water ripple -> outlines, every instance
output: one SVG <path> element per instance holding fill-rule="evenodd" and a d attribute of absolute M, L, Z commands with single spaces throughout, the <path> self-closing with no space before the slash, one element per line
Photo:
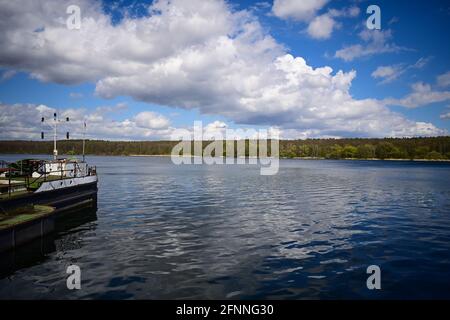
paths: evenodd
<path fill-rule="evenodd" d="M 329 161 L 281 161 L 280 173 L 274 177 L 260 176 L 257 166 L 173 166 L 167 158 L 91 157 L 90 162 L 97 165 L 100 177 L 98 210 L 95 219 L 59 233 L 51 241 L 51 248 L 36 259 L 21 264 L 16 260 L 2 260 L 3 277 L 0 281 L 0 298 L 164 299 L 219 298 L 225 299 L 256 298 L 296 299 L 309 298 L 450 298 L 450 280 L 447 275 L 450 265 L 450 166 L 443 164 Z M 65 267 L 76 262 L 83 270 L 83 290 L 69 292 L 65 287 Z M 373 263 L 382 268 L 383 291 L 375 293 L 366 289 L 366 268 Z"/>

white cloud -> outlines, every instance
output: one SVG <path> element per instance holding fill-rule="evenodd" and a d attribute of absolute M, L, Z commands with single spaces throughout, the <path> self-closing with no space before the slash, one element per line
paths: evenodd
<path fill-rule="evenodd" d="M 393 65 L 387 66 L 379 66 L 371 75 L 373 78 L 383 80 L 379 83 L 384 84 L 389 83 L 399 78 L 403 74 L 409 70 L 414 69 L 422 69 L 431 59 L 430 57 L 426 58 L 422 58 L 418 59 L 415 63 L 410 65 L 400 64 Z"/>
<path fill-rule="evenodd" d="M 12 140 L 16 139 L 31 140 L 40 140 L 40 132 L 44 130 L 46 140 L 53 139 L 52 126 L 41 123 L 41 117 L 51 121 L 54 112 L 58 113 L 61 118 L 69 117 L 71 121 L 62 123 L 59 127 L 59 139 L 65 139 L 65 132 L 69 130 L 71 139 L 80 139 L 83 135 L 84 122 L 87 122 L 87 138 L 92 139 L 125 140 L 140 140 L 144 139 L 159 140 L 170 140 L 179 133 L 187 132 L 194 133 L 194 124 L 183 127 L 172 127 L 168 119 L 162 115 L 155 112 L 145 111 L 121 120 L 113 120 L 112 115 L 122 111 L 127 108 L 122 102 L 114 106 L 107 106 L 99 107 L 92 111 L 82 108 L 56 109 L 45 105 L 25 104 L 19 104 L 9 105 L 0 103 L 0 140 Z M 216 135 L 226 136 L 226 130 L 231 128 L 225 122 L 216 120 L 202 125 L 203 139 L 210 139 Z M 242 127 L 238 130 L 234 130 L 235 138 L 249 138 L 248 134 L 257 129 Z M 263 128 L 272 132 L 275 128 Z M 251 137 L 257 138 L 257 134 Z"/>
<path fill-rule="evenodd" d="M 373 78 L 379 79 L 382 78 L 384 83 L 390 82 L 399 77 L 402 72 L 403 69 L 402 69 L 401 65 L 394 65 L 392 66 L 380 66 L 371 74 Z"/>
<path fill-rule="evenodd" d="M 170 140 L 177 132 L 192 131 L 194 126 L 180 127 L 172 127 L 165 117 L 153 112 L 146 112 L 121 120 L 113 120 L 112 115 L 123 110 L 127 107 L 123 104 L 99 107 L 92 111 L 82 108 L 56 109 L 45 105 L 23 104 L 6 105 L 0 103 L 0 140 L 12 140 L 16 139 L 33 140 L 40 140 L 40 132 L 45 131 L 48 139 L 52 137 L 51 129 L 40 122 L 41 116 L 51 120 L 54 112 L 58 112 L 63 118 L 70 117 L 70 122 L 59 127 L 59 133 L 63 136 L 65 131 L 70 131 L 72 139 L 81 139 L 83 132 L 83 122 L 87 121 L 87 138 L 92 139 L 125 140 L 140 140 L 144 139 L 157 140 Z M 333 119 L 325 119 L 322 128 L 315 126 L 315 129 L 305 128 L 301 129 L 289 128 L 280 128 L 276 126 L 266 127 L 259 127 L 268 129 L 272 132 L 278 132 L 279 137 L 283 139 L 336 138 L 348 136 L 347 125 L 351 125 L 356 132 L 384 132 L 384 135 L 393 137 L 414 136 L 433 136 L 446 134 L 446 130 L 442 130 L 429 123 L 408 121 L 400 115 L 382 108 L 377 101 L 367 100 L 354 106 L 361 109 L 365 106 L 372 107 L 376 105 L 382 116 L 371 115 L 370 117 L 363 119 L 356 117 L 350 124 L 337 116 Z M 215 121 L 203 124 L 203 133 L 205 140 L 217 134 L 224 134 L 230 126 L 222 121 Z M 243 134 L 256 127 L 241 127 Z M 157 119 L 154 123 L 151 118 Z M 350 107 L 348 113 L 352 112 Z M 314 119 L 309 119 L 312 123 Z"/>
<path fill-rule="evenodd" d="M 402 106 L 408 108 L 415 108 L 427 105 L 434 103 L 447 101 L 450 100 L 450 91 L 433 91 L 430 85 L 422 82 L 417 82 L 412 85 L 412 92 L 406 96 L 400 99 L 396 99 L 390 98 L 384 100 L 385 104 L 388 105 Z"/>
<path fill-rule="evenodd" d="M 10 79 L 16 75 L 17 73 L 17 71 L 15 70 L 7 70 L 3 72 L 1 76 L 0 81 L 5 81 Z"/>
<path fill-rule="evenodd" d="M 441 87 L 449 87 L 450 85 L 450 71 L 447 72 L 443 74 L 438 76 L 437 79 L 437 84 Z"/>
<path fill-rule="evenodd" d="M 270 9 L 272 7 L 271 3 L 270 3 L 266 1 L 259 1 L 261 2 L 257 2 L 253 5 L 251 7 L 252 10 L 256 10 L 257 11 L 266 9 Z"/>
<path fill-rule="evenodd" d="M 333 17 L 355 17 L 359 15 L 360 14 L 360 10 L 359 7 L 355 6 L 351 6 L 351 7 L 344 8 L 339 10 L 335 9 L 330 9 L 328 12 L 329 15 Z"/>
<path fill-rule="evenodd" d="M 335 20 L 338 18 L 342 18 L 355 17 L 359 15 L 360 9 L 355 6 L 339 9 L 330 9 L 327 13 L 314 17 L 310 22 L 306 30 L 309 35 L 313 38 L 321 40 L 330 38 L 332 34 L 335 29 L 340 28 L 341 24 Z"/>
<path fill-rule="evenodd" d="M 401 47 L 392 42 L 392 33 L 390 29 L 382 30 L 373 30 L 365 29 L 359 33 L 359 37 L 363 40 L 363 44 L 357 44 L 344 47 L 336 51 L 335 57 L 342 59 L 346 61 L 351 61 L 358 58 L 371 56 L 373 55 L 392 52 L 398 52 L 404 50 L 408 50 L 407 48 Z"/>
<path fill-rule="evenodd" d="M 410 68 L 417 69 L 421 69 L 425 67 L 429 62 L 432 58 L 433 57 L 422 57 L 416 61 L 417 62 L 412 65 L 408 67 Z"/>
<path fill-rule="evenodd" d="M 170 122 L 167 118 L 162 115 L 156 114 L 155 112 L 145 111 L 137 114 L 134 118 L 135 123 L 139 126 L 143 128 L 154 129 L 159 129 L 163 128 L 168 127 Z"/>
<path fill-rule="evenodd" d="M 52 137 L 52 131 L 50 127 L 41 123 L 41 117 L 45 117 L 45 119 L 53 119 L 53 112 L 58 112 L 62 118 L 69 117 L 70 119 L 69 123 L 64 122 L 59 128 L 60 138 L 63 139 L 64 132 L 69 131 L 72 139 L 78 139 L 82 137 L 83 129 L 83 122 L 87 121 L 87 137 L 93 139 L 132 140 L 147 138 L 150 139 L 168 139 L 173 129 L 165 117 L 159 114 L 151 112 L 143 112 L 130 119 L 126 119 L 118 121 L 111 118 L 112 114 L 119 112 L 125 109 L 127 105 L 121 104 L 114 106 L 99 107 L 92 111 L 82 108 L 72 109 L 74 108 L 60 109 L 52 108 L 45 105 L 25 104 L 19 104 L 9 105 L 0 103 L 0 139 L 10 140 L 13 139 L 20 139 L 33 140 L 40 139 L 40 132 L 43 131 L 47 133 L 49 138 Z"/>
<path fill-rule="evenodd" d="M 104 98 L 128 96 L 140 101 L 172 107 L 197 110 L 202 114 L 218 115 L 237 124 L 274 126 L 285 132 L 296 132 L 302 136 L 391 136 L 424 134 L 424 126 L 390 111 L 383 101 L 372 99 L 357 100 L 351 96 L 350 88 L 356 72 L 333 71 L 329 66 L 313 68 L 301 57 L 293 57 L 263 29 L 256 18 L 249 11 L 233 11 L 224 1 L 192 0 L 155 1 L 149 8 L 151 15 L 137 19 L 127 17 L 115 26 L 111 24 L 109 16 L 103 14 L 99 4 L 88 0 L 66 1 L 49 0 L 42 7 L 36 1 L 0 2 L 0 12 L 5 13 L 0 22 L 0 65 L 28 72 L 41 81 L 68 83 L 96 82 L 96 94 Z M 159 128 L 165 121 L 147 122 L 132 117 L 127 120 L 112 122 L 98 130 L 99 136 L 146 137 L 161 136 L 167 128 Z M 65 4 L 81 5 L 82 21 L 80 30 L 67 30 L 65 23 Z M 368 42 L 392 48 L 386 41 L 390 32 L 360 36 Z M 304 12 L 316 12 L 320 6 L 311 2 L 298 1 L 305 8 Z M 106 119 L 104 114 L 96 113 L 88 115 L 100 123 Z M 429 123 L 430 132 L 439 133 L 439 129 Z"/>
<path fill-rule="evenodd" d="M 356 17 L 360 12 L 359 8 L 355 6 L 344 8 L 339 10 L 333 9 L 328 10 L 328 12 L 321 15 L 317 15 L 320 10 L 330 1 L 326 0 L 304 0 L 300 1 L 296 0 L 275 0 L 272 9 L 272 13 L 276 16 L 282 19 L 290 19 L 309 23 L 306 31 L 310 37 L 321 40 L 330 38 L 333 31 L 340 25 L 335 19 L 339 17 Z"/>
<path fill-rule="evenodd" d="M 450 112 L 446 112 L 448 113 L 441 114 L 440 117 L 442 119 L 446 120 L 450 120 Z"/>
<path fill-rule="evenodd" d="M 359 15 L 360 14 L 360 10 L 359 8 L 354 6 L 354 7 L 349 8 L 348 11 L 348 15 L 352 17 L 355 17 Z"/>
<path fill-rule="evenodd" d="M 328 14 L 324 14 L 314 18 L 309 25 L 307 29 L 308 34 L 313 38 L 318 39 L 328 39 L 331 35 L 336 24 L 335 20 L 328 15 Z"/>
<path fill-rule="evenodd" d="M 272 9 L 273 14 L 278 17 L 284 19 L 292 19 L 300 21 L 309 21 L 315 16 L 317 12 L 327 4 L 329 0 L 304 0 L 300 1 L 296 0 L 274 0 L 274 3 Z"/>

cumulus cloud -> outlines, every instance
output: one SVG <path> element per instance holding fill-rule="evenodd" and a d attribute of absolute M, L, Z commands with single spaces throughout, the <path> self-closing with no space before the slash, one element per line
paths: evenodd
<path fill-rule="evenodd" d="M 275 0 L 272 9 L 272 13 L 276 16 L 282 19 L 290 19 L 302 22 L 307 22 L 308 26 L 306 30 L 307 34 L 312 38 L 321 40 L 330 38 L 334 30 L 341 25 L 335 19 L 342 17 L 356 17 L 360 12 L 359 8 L 355 6 L 341 9 L 331 9 L 326 13 L 318 16 L 318 12 L 330 1 L 326 0 L 307 0 L 303 1 L 291 0 Z"/>
<path fill-rule="evenodd" d="M 335 20 L 329 15 L 328 14 L 324 14 L 319 16 L 315 17 L 309 25 L 307 29 L 308 34 L 312 37 L 318 39 L 328 39 L 331 35 L 336 24 Z"/>
<path fill-rule="evenodd" d="M 87 137 L 94 139 L 133 140 L 146 138 L 151 139 L 168 139 L 171 133 L 174 129 L 166 118 L 159 114 L 151 112 L 146 112 L 140 113 L 130 119 L 126 119 L 119 121 L 113 120 L 112 115 L 125 109 L 126 104 L 118 104 L 114 106 L 106 106 L 97 108 L 92 111 L 82 108 L 65 108 L 67 109 L 53 108 L 45 105 L 25 104 L 0 104 L 0 139 L 7 140 L 18 139 L 33 140 L 40 139 L 40 132 L 44 131 L 49 138 L 52 137 L 52 131 L 50 125 L 41 124 L 41 116 L 51 121 L 54 112 L 57 112 L 61 118 L 70 117 L 69 123 L 63 122 L 59 128 L 60 135 L 59 139 L 64 139 L 65 132 L 69 130 L 72 138 L 77 139 L 81 138 L 83 133 L 83 123 L 87 122 Z M 151 114 L 152 118 L 148 118 Z"/>
<path fill-rule="evenodd" d="M 169 140 L 187 131 L 192 133 L 195 125 L 183 127 L 173 127 L 164 116 L 154 112 L 142 112 L 130 117 L 120 120 L 114 120 L 112 116 L 125 110 L 127 106 L 121 103 L 114 106 L 103 106 L 91 111 L 84 108 L 55 108 L 44 105 L 26 104 L 17 104 L 9 105 L 0 103 L 0 140 L 12 140 L 16 139 L 33 140 L 40 139 L 40 132 L 45 131 L 47 137 L 51 137 L 52 131 L 50 127 L 40 122 L 41 116 L 51 120 L 54 112 L 60 113 L 61 118 L 70 117 L 70 123 L 62 123 L 59 130 L 62 140 L 65 131 L 70 131 L 72 139 L 81 139 L 83 132 L 83 123 L 87 122 L 87 138 L 94 139 L 123 140 Z M 386 136 L 396 137 L 413 136 L 433 136 L 446 134 L 445 130 L 440 129 L 429 123 L 408 121 L 397 113 L 393 113 L 380 106 L 378 101 L 364 101 L 360 105 L 376 106 L 382 114 L 381 118 L 374 115 L 364 119 L 358 118 L 356 114 L 352 125 L 355 131 L 365 135 L 368 131 L 375 133 L 384 131 Z M 233 128 L 238 130 L 234 131 L 234 139 L 248 138 L 252 131 L 255 138 L 259 129 L 268 130 L 270 137 L 277 136 L 283 139 L 330 138 L 347 137 L 349 132 L 346 127 L 347 122 L 336 117 L 323 121 L 327 123 L 313 125 L 314 129 L 281 128 L 276 126 L 264 127 L 248 127 L 242 126 Z M 225 135 L 227 129 L 232 129 L 228 124 L 222 121 L 214 121 L 210 123 L 202 123 L 203 139 L 210 139 L 217 135 Z M 310 119 L 311 124 L 315 121 Z"/>
<path fill-rule="evenodd" d="M 391 105 L 402 106 L 408 108 L 415 108 L 438 102 L 442 102 L 450 100 L 450 91 L 436 91 L 432 89 L 430 85 L 422 82 L 417 82 L 412 85 L 412 92 L 406 96 L 400 99 L 396 99 L 390 98 L 383 100 L 387 105 Z"/>
<path fill-rule="evenodd" d="M 339 9 L 331 9 L 326 13 L 315 17 L 310 21 L 308 26 L 306 30 L 309 36 L 315 39 L 321 40 L 330 38 L 334 30 L 340 28 L 341 24 L 335 19 L 341 18 L 355 17 L 359 15 L 360 9 L 355 6 Z"/>
<path fill-rule="evenodd" d="M 355 17 L 359 15 L 360 9 L 355 6 L 339 9 L 330 9 L 327 13 L 317 16 L 311 20 L 308 26 L 307 31 L 310 37 L 321 40 L 330 38 L 334 30 L 340 28 L 341 24 L 335 19 L 342 18 Z"/>
<path fill-rule="evenodd" d="M 301 57 L 293 57 L 263 29 L 256 18 L 248 11 L 234 11 L 225 1 L 199 0 L 158 0 L 148 7 L 149 15 L 138 18 L 127 17 L 113 25 L 109 16 L 103 13 L 98 3 L 87 0 L 49 0 L 41 7 L 37 1 L 23 1 L 1 2 L 0 65 L 28 72 L 36 79 L 65 84 L 69 83 L 96 82 L 96 94 L 104 98 L 130 96 L 136 100 L 166 106 L 197 110 L 203 114 L 219 115 L 239 125 L 261 125 L 277 127 L 283 132 L 296 133 L 300 136 L 387 136 L 437 134 L 443 132 L 431 124 L 416 123 L 390 111 L 383 101 L 372 99 L 354 99 L 349 92 L 357 71 L 334 71 L 328 66 L 313 68 Z M 146 121 L 148 113 L 102 127 L 102 136 L 147 137 L 162 135 L 167 123 L 163 120 Z M 278 15 L 287 15 L 285 4 L 299 6 L 297 19 L 305 19 L 325 5 L 326 1 L 278 1 Z M 81 30 L 67 30 L 65 9 L 67 4 L 77 4 L 82 8 Z M 395 50 L 395 46 L 387 43 L 390 32 L 369 35 L 359 34 L 368 44 L 375 43 L 374 50 L 381 46 Z M 90 116 L 100 120 L 104 115 L 95 113 Z"/>
<path fill-rule="evenodd" d="M 386 53 L 404 51 L 409 49 L 396 45 L 392 40 L 392 32 L 390 29 L 382 30 L 370 30 L 366 28 L 358 34 L 360 38 L 363 42 L 363 44 L 356 44 L 344 47 L 340 49 L 335 52 L 335 57 L 342 59 L 345 61 L 351 61 L 358 58 L 366 57 L 378 54 Z"/>
<path fill-rule="evenodd" d="M 194 129 L 203 133 L 200 138 L 205 140 L 212 139 L 217 136 L 233 139 L 240 139 L 257 138 L 260 129 L 273 138 L 276 130 L 278 135 L 278 129 L 274 127 L 264 128 L 257 128 L 241 127 L 233 129 L 226 123 L 218 120 L 208 123 L 197 122 L 183 127 L 173 127 L 165 116 L 155 112 L 145 111 L 121 120 L 114 120 L 112 116 L 124 111 L 128 107 L 123 102 L 113 106 L 103 106 L 91 111 L 85 108 L 55 108 L 44 105 L 28 104 L 17 104 L 9 105 L 0 103 L 0 140 L 13 140 L 17 139 L 30 140 L 40 139 L 40 132 L 44 131 L 46 139 L 53 139 L 53 133 L 51 123 L 55 111 L 61 119 L 70 118 L 70 122 L 61 122 L 58 128 L 59 134 L 58 139 L 65 139 L 65 132 L 69 130 L 71 139 L 80 139 L 83 135 L 84 122 L 87 124 L 87 138 L 92 139 L 125 140 L 140 140 L 144 139 L 155 140 L 179 140 L 187 131 L 193 140 Z M 41 123 L 41 117 L 45 118 L 47 122 Z M 232 135 L 226 136 L 229 129 Z"/>
<path fill-rule="evenodd" d="M 304 0 L 300 1 L 296 0 L 275 0 L 273 4 L 272 11 L 274 15 L 280 18 L 285 19 L 292 19 L 300 21 L 309 21 L 315 16 L 317 12 L 327 4 L 329 0 Z"/>
<path fill-rule="evenodd" d="M 159 129 L 163 128 L 168 127 L 168 126 L 170 122 L 165 116 L 155 113 L 156 112 L 144 111 L 146 112 L 141 112 L 137 114 L 134 118 L 135 123 L 139 126 L 143 128 L 154 129 Z"/>

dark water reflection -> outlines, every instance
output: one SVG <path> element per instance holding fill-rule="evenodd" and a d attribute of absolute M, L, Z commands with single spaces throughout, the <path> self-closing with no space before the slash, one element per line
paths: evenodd
<path fill-rule="evenodd" d="M 89 162 L 97 165 L 100 178 L 97 218 L 56 234 L 53 249 L 43 253 L 40 258 L 0 279 L 0 298 L 147 298 L 151 299 L 176 298 L 410 298 L 450 298 L 450 165 L 444 163 L 321 161 L 282 160 L 279 175 L 261 177 L 257 166 L 174 166 L 168 158 L 90 157 Z M 82 290 L 69 292 L 65 287 L 66 267 L 74 262 L 82 268 Z M 382 291 L 369 291 L 366 286 L 366 267 L 373 264 L 379 265 L 382 271 Z"/>
<path fill-rule="evenodd" d="M 88 228 L 95 228 L 95 224 L 89 224 L 89 222 L 97 221 L 96 208 L 88 207 L 69 211 L 60 216 L 55 219 L 55 232 L 48 235 L 40 239 L 31 242 L 12 250 L 0 253 L 0 278 L 4 278 L 13 274 L 20 269 L 29 267 L 44 262 L 57 250 L 72 248 L 76 243 L 72 237 L 78 238 L 81 233 Z"/>

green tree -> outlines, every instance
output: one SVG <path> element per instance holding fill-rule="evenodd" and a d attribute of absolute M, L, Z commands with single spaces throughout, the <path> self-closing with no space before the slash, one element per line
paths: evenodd
<path fill-rule="evenodd" d="M 390 158 L 395 159 L 406 159 L 408 158 L 408 154 L 407 154 L 406 150 L 404 150 L 398 147 L 394 146 L 393 150 L 391 151 Z"/>
<path fill-rule="evenodd" d="M 416 148 L 415 147 L 415 152 L 414 152 L 416 160 L 417 159 L 424 159 L 426 156 L 430 151 L 428 146 L 420 146 Z"/>
<path fill-rule="evenodd" d="M 376 146 L 375 153 L 377 158 L 382 159 L 387 159 L 392 157 L 392 156 L 396 151 L 396 149 L 392 143 L 388 142 L 381 142 Z"/>
<path fill-rule="evenodd" d="M 342 152 L 343 148 L 339 145 L 336 144 L 332 146 L 330 152 L 327 153 L 325 157 L 329 159 L 340 159 L 342 156 Z"/>
<path fill-rule="evenodd" d="M 432 151 L 428 153 L 425 157 L 425 159 L 430 159 L 435 160 L 442 159 L 444 158 L 441 153 L 440 153 L 436 151 Z"/>
<path fill-rule="evenodd" d="M 362 159 L 375 158 L 375 148 L 373 145 L 369 144 L 366 144 L 358 146 L 357 154 L 356 155 L 357 157 Z"/>
<path fill-rule="evenodd" d="M 308 145 L 300 145 L 298 149 L 298 156 L 303 157 L 310 157 L 311 155 L 311 147 Z"/>
<path fill-rule="evenodd" d="M 341 153 L 341 157 L 346 158 L 355 158 L 358 150 L 357 147 L 349 145 L 347 145 L 342 149 Z"/>

